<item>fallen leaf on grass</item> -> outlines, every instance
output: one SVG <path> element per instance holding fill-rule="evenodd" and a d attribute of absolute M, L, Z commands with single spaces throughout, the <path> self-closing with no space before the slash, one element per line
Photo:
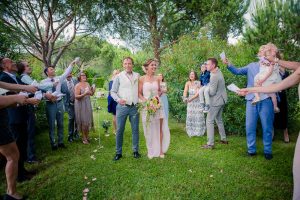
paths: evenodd
<path fill-rule="evenodd" d="M 96 153 L 98 150 L 96 149 L 92 152 Z"/>
<path fill-rule="evenodd" d="M 86 187 L 83 191 L 83 193 L 88 193 L 89 191 L 88 187 L 87 189 Z"/>
<path fill-rule="evenodd" d="M 92 181 L 96 181 L 97 179 L 98 178 L 93 178 Z"/>
<path fill-rule="evenodd" d="M 210 175 L 211 179 L 213 176 L 214 175 Z"/>
<path fill-rule="evenodd" d="M 84 176 L 84 179 L 87 180 L 89 178 L 86 176 Z"/>
<path fill-rule="evenodd" d="M 190 169 L 187 171 L 192 172 L 192 170 Z"/>
<path fill-rule="evenodd" d="M 91 182 L 87 182 L 87 185 L 91 184 L 89 183 Z"/>

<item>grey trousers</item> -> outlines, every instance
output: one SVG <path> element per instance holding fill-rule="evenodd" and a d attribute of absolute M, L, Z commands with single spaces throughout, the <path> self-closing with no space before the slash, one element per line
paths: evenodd
<path fill-rule="evenodd" d="M 127 118 L 129 115 L 129 120 L 131 124 L 132 134 L 132 148 L 133 152 L 138 152 L 139 148 L 139 117 L 138 108 L 135 106 L 123 106 L 119 104 L 118 104 L 116 108 L 116 116 L 117 126 L 116 145 L 116 154 L 122 154 L 123 137 Z"/>
<path fill-rule="evenodd" d="M 297 141 L 295 151 L 293 165 L 293 171 L 294 187 L 293 200 L 300 200 L 300 136 L 299 134 Z"/>
<path fill-rule="evenodd" d="M 63 144 L 63 120 L 64 109 L 63 102 L 62 100 L 58 101 L 53 103 L 48 101 L 47 100 L 46 107 L 46 115 L 48 120 L 49 128 L 49 134 L 50 142 L 51 146 L 52 146 L 56 145 L 55 138 L 55 122 L 56 120 L 57 130 L 58 140 L 58 144 Z"/>
<path fill-rule="evenodd" d="M 223 108 L 224 110 L 224 105 L 220 106 L 214 106 L 210 107 L 210 111 L 208 112 L 206 120 L 207 132 L 207 140 L 208 138 L 207 144 L 210 145 L 214 145 L 214 121 L 216 121 L 221 139 L 222 140 L 226 141 L 226 136 L 223 122 L 222 118 Z"/>

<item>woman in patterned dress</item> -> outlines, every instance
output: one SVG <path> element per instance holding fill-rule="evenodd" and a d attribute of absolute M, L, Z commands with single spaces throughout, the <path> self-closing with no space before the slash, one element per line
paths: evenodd
<path fill-rule="evenodd" d="M 186 82 L 184 90 L 183 99 L 186 104 L 187 102 L 187 108 L 186 127 L 186 131 L 189 137 L 196 136 L 203 136 L 205 132 L 206 129 L 205 124 L 205 119 L 204 115 L 200 110 L 200 101 L 198 97 L 200 95 L 198 94 L 200 87 L 200 82 L 196 80 L 199 80 L 195 71 L 191 71 L 189 75 L 189 81 Z"/>

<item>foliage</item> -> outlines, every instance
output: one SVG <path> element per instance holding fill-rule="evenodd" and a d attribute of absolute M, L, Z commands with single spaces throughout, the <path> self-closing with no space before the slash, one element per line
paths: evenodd
<path fill-rule="evenodd" d="M 199 27 L 205 26 L 209 28 L 210 36 L 213 38 L 218 37 L 226 41 L 229 33 L 236 35 L 241 34 L 243 26 L 245 22 L 243 16 L 247 11 L 249 6 L 250 0 L 229 0 L 225 1 L 221 0 L 198 1 L 182 0 L 178 0 L 180 1 L 175 1 L 179 7 L 182 7 L 185 12 L 193 19 L 198 23 Z"/>
<path fill-rule="evenodd" d="M 146 146 L 144 137 L 142 133 L 142 126 L 140 126 L 140 152 L 142 156 L 139 160 L 133 158 L 131 148 L 132 141 L 130 123 L 126 123 L 123 146 L 123 158 L 115 164 L 112 160 L 115 149 L 115 136 L 104 137 L 101 125 L 102 120 L 109 119 L 113 117 L 104 109 L 94 113 L 96 133 L 90 132 L 91 145 L 83 145 L 81 141 L 75 141 L 69 144 L 65 136 L 66 150 L 62 149 L 55 152 L 51 150 L 47 128 L 36 137 L 37 157 L 42 161 L 33 165 L 26 165 L 27 170 L 37 170 L 38 174 L 31 180 L 17 186 L 19 192 L 29 195 L 29 199 L 43 200 L 48 199 L 82 199 L 82 192 L 85 188 L 89 188 L 88 199 L 214 199 L 256 200 L 263 199 L 279 200 L 292 198 L 293 182 L 291 169 L 297 132 L 291 133 L 291 143 L 285 145 L 276 135 L 273 144 L 274 160 L 266 161 L 263 156 L 263 148 L 261 136 L 258 137 L 258 156 L 251 158 L 245 156 L 246 146 L 246 138 L 237 136 L 229 136 L 229 145 L 216 144 L 216 149 L 212 151 L 200 150 L 199 145 L 206 143 L 206 137 L 196 137 L 190 138 L 185 134 L 184 125 L 169 119 L 169 125 L 172 136 L 170 147 L 164 159 L 156 158 L 149 160 L 146 155 Z M 5 175 L 3 171 L 0 175 L 0 190 L 4 193 L 6 188 Z M 98 135 L 100 131 L 102 149 L 98 149 Z M 105 98 L 100 102 L 103 109 L 107 106 Z M 67 129 L 65 125 L 64 132 L 67 136 Z M 96 160 L 90 159 L 92 154 Z M 65 124 L 69 121 L 65 117 Z"/>
<path fill-rule="evenodd" d="M 244 34 L 243 34 L 245 41 L 251 44 L 251 48 L 257 49 L 261 45 L 266 43 L 271 42 L 278 46 L 282 50 L 285 59 L 290 60 L 299 60 L 300 54 L 300 35 L 299 31 L 300 27 L 300 7 L 299 1 L 295 0 L 285 1 L 274 0 L 276 1 L 265 1 L 265 5 L 256 10 L 252 16 L 252 20 L 250 26 L 248 26 Z"/>
<path fill-rule="evenodd" d="M 111 11 L 115 17 L 111 26 L 113 32 L 118 32 L 122 38 L 126 38 L 137 41 L 136 45 L 140 46 L 142 40 L 143 41 L 148 40 L 152 47 L 153 53 L 155 58 L 160 59 L 160 54 L 164 44 L 168 44 L 179 37 L 182 33 L 186 33 L 192 29 L 193 25 L 192 21 L 189 20 L 188 16 L 177 7 L 173 0 L 150 0 L 146 2 L 141 0 L 137 0 L 135 1 L 110 1 L 106 2 L 105 7 Z"/>
<path fill-rule="evenodd" d="M 178 121 L 184 121 L 186 118 L 186 106 L 182 101 L 181 97 L 183 94 L 183 89 L 186 81 L 188 81 L 188 77 L 189 71 L 193 69 L 198 73 L 200 72 L 199 64 L 205 61 L 210 57 L 214 57 L 218 59 L 220 68 L 224 76 L 226 85 L 234 83 L 241 88 L 246 86 L 246 76 L 238 76 L 232 75 L 220 61 L 219 54 L 223 51 L 225 51 L 227 56 L 235 66 L 240 67 L 245 66 L 252 62 L 257 62 L 256 53 L 249 44 L 239 44 L 235 46 L 228 45 L 226 41 L 218 40 L 219 39 L 211 40 L 207 38 L 205 33 L 201 33 L 200 35 L 187 35 L 180 38 L 179 42 L 169 49 L 165 51 L 164 55 L 162 57 L 163 66 L 159 69 L 163 73 L 168 84 L 168 96 L 170 104 L 170 111 Z M 229 134 L 245 134 L 245 103 L 244 98 L 238 96 L 228 90 L 228 102 L 225 107 L 223 117 L 226 130 Z M 294 97 L 290 96 L 288 100 L 290 104 L 289 109 L 289 116 L 293 117 L 299 113 L 299 107 Z M 291 94 L 295 94 L 295 89 L 291 89 Z"/>
<path fill-rule="evenodd" d="M 107 17 L 111 14 L 104 11 L 95 13 L 93 7 L 101 6 L 101 2 L 92 0 L 88 1 L 83 4 L 76 0 L 68 1 L 59 1 L 55 0 L 45 1 L 39 1 L 29 0 L 25 1 L 9 0 L 2 0 L 0 6 L 0 12 L 1 14 L 0 23 L 12 41 L 16 41 L 21 46 L 23 50 L 29 53 L 40 61 L 42 61 L 45 67 L 50 66 L 55 66 L 64 52 L 72 43 L 77 33 L 78 34 L 91 34 L 95 30 L 92 26 L 87 26 L 86 21 L 92 18 L 96 23 L 103 25 L 111 19 Z M 62 35 L 66 32 L 66 36 Z"/>

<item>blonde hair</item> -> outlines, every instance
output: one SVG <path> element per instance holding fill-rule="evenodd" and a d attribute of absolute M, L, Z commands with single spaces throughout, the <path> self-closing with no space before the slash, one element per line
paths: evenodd
<path fill-rule="evenodd" d="M 259 51 L 257 55 L 260 57 L 264 57 L 268 55 L 267 54 L 271 52 L 271 50 L 275 50 L 276 54 L 279 52 L 277 46 L 275 44 L 271 43 L 267 43 L 266 45 L 262 45 L 259 49 Z"/>

